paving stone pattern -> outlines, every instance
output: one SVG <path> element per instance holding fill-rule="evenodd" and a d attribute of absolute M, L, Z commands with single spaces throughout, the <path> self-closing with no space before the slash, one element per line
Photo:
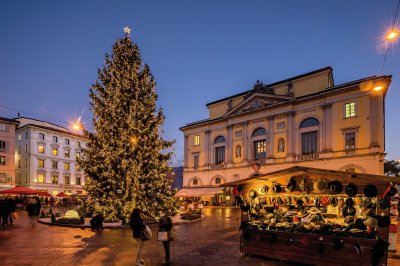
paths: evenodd
<path fill-rule="evenodd" d="M 131 236 L 131 231 L 127 229 L 106 229 L 101 232 L 93 232 L 89 229 L 66 228 L 39 224 L 33 229 L 30 224 L 25 212 L 19 211 L 20 217 L 14 226 L 0 227 L 0 265 L 134 265 L 137 245 L 135 240 Z M 262 266 L 273 265 L 295 265 L 288 263 L 280 262 L 254 256 L 241 257 L 238 250 L 239 238 L 237 229 L 239 221 L 239 210 L 227 208 L 207 208 L 202 211 L 206 218 L 200 222 L 175 226 L 175 239 L 171 244 L 171 255 L 174 265 L 190 266 L 203 265 L 258 265 Z M 154 238 L 144 244 L 143 257 L 146 265 L 159 265 L 163 260 L 163 249 L 161 243 L 155 240 L 156 228 L 152 228 Z M 397 261 L 393 260 L 389 265 L 396 265 Z"/>

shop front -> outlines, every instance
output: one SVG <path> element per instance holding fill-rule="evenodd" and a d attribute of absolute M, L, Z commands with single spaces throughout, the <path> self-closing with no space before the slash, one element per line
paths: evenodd
<path fill-rule="evenodd" d="M 231 195 L 231 188 L 213 187 L 186 187 L 188 188 L 183 188 L 176 193 L 175 197 L 179 198 L 179 202 L 201 203 L 205 206 L 230 206 L 234 204 L 234 199 Z"/>
<path fill-rule="evenodd" d="M 263 256 L 281 260 L 317 265 L 385 265 L 387 260 L 390 197 L 394 195 L 397 191 L 394 186 L 395 179 L 384 176 L 371 175 L 304 167 L 293 167 L 283 170 L 224 184 L 232 187 L 240 193 L 235 195 L 241 206 L 240 252 L 243 256 L 247 254 Z"/>

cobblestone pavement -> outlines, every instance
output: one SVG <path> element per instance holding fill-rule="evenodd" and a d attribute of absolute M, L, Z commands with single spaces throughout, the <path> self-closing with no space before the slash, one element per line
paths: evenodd
<path fill-rule="evenodd" d="M 33 230 L 24 211 L 19 211 L 20 217 L 14 226 L 0 227 L 0 265 L 134 265 L 135 253 L 137 245 L 135 240 L 131 236 L 131 231 L 123 229 L 105 230 L 95 233 L 88 229 L 67 228 L 37 224 Z M 239 237 L 237 229 L 239 214 L 239 209 L 221 208 L 205 208 L 203 213 L 207 218 L 202 221 L 195 223 L 175 226 L 176 237 L 171 246 L 173 265 L 258 265 L 262 266 L 273 265 L 292 265 L 290 264 L 254 256 L 240 257 L 238 250 Z M 163 249 L 161 243 L 153 239 L 144 244 L 143 256 L 146 265 L 160 265 L 163 259 Z M 397 265 L 393 259 L 389 264 Z M 154 235 L 157 230 L 153 229 Z"/>

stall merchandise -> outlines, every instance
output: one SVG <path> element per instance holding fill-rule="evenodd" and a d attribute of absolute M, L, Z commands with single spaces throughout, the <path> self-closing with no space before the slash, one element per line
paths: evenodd
<path fill-rule="evenodd" d="M 282 260 L 318 265 L 379 265 L 386 264 L 387 257 L 390 197 L 397 193 L 393 185 L 394 179 L 390 177 L 303 167 L 290 168 L 225 184 L 224 186 L 242 186 L 241 194 L 236 196 L 238 201 L 241 205 L 240 251 L 242 255 L 251 254 L 264 256 Z"/>

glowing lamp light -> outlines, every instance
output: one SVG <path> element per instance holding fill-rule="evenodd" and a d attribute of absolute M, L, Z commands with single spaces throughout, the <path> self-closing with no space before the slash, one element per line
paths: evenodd
<path fill-rule="evenodd" d="M 386 40 L 390 41 L 394 40 L 399 36 L 399 32 L 395 30 L 392 30 L 385 36 Z"/>
<path fill-rule="evenodd" d="M 72 129 L 75 129 L 73 130 L 78 131 L 82 129 L 82 126 L 80 122 L 81 118 L 81 116 L 79 116 L 77 121 L 76 122 L 72 124 Z"/>
<path fill-rule="evenodd" d="M 383 89 L 383 86 L 377 86 L 372 89 L 375 91 L 379 91 Z"/>
<path fill-rule="evenodd" d="M 130 140 L 130 141 L 134 146 L 137 142 L 137 139 L 135 137 L 131 137 Z"/>

